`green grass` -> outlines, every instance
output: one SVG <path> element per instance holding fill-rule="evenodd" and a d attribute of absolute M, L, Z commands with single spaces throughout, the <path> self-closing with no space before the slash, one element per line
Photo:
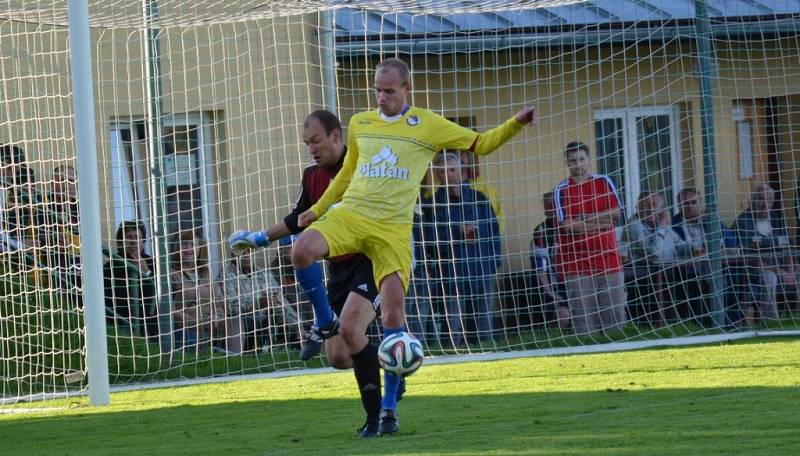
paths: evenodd
<path fill-rule="evenodd" d="M 612 455 L 667 454 L 800 454 L 800 416 L 797 412 L 800 401 L 800 339 L 756 339 L 743 342 L 675 349 L 656 349 L 619 353 L 552 357 L 425 367 L 409 381 L 409 393 L 400 406 L 401 435 L 359 442 L 352 431 L 363 419 L 351 372 L 116 393 L 111 396 L 111 407 L 87 407 L 85 398 L 72 402 L 49 401 L 16 407 L 42 407 L 44 411 L 0 415 L 0 439 L 3 455 L 211 454 L 577 454 Z"/>

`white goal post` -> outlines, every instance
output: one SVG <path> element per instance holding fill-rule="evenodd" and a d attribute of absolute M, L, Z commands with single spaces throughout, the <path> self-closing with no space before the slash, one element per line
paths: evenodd
<path fill-rule="evenodd" d="M 167 382 L 227 379 L 250 375 L 301 372 L 327 366 L 325 359 L 304 363 L 298 357 L 300 337 L 312 320 L 311 307 L 292 276 L 290 237 L 241 259 L 233 259 L 224 240 L 236 228 L 262 229 L 283 219 L 296 200 L 304 167 L 311 161 L 301 135 L 305 117 L 322 108 L 337 114 L 345 127 L 356 112 L 377 109 L 373 91 L 374 67 L 382 58 L 399 57 L 412 67 L 412 102 L 479 133 L 500 124 L 524 106 L 536 105 L 541 119 L 493 154 L 476 158 L 466 151 L 450 151 L 470 202 L 446 184 L 443 166 L 433 166 L 421 186 L 414 244 L 415 264 L 406 305 L 408 328 L 424 342 L 427 356 L 447 360 L 604 350 L 798 332 L 800 325 L 800 4 L 785 1 L 733 2 L 629 0 L 432 0 L 225 1 L 157 0 L 33 0 L 0 4 L 0 339 L 0 405 L 88 394 L 92 404 L 107 404 L 109 387 L 128 388 Z M 588 176 L 573 166 L 574 157 L 587 158 Z M 613 223 L 595 214 L 618 211 Z"/>

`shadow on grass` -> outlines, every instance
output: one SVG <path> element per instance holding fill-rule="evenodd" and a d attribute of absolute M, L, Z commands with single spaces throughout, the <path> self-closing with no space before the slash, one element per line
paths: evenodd
<path fill-rule="evenodd" d="M 3 455 L 72 454 L 88 455 L 129 454 L 222 454 L 231 455 L 268 454 L 504 454 L 800 454 L 799 419 L 795 406 L 800 400 L 798 388 L 747 388 L 732 388 L 638 390 L 612 389 L 592 392 L 470 395 L 466 396 L 410 396 L 400 404 L 401 435 L 359 442 L 353 430 L 362 423 L 362 413 L 357 399 L 258 400 L 195 406 L 183 405 L 150 410 L 117 412 L 72 410 L 56 417 L 29 416 L 0 421 L 0 439 Z"/>

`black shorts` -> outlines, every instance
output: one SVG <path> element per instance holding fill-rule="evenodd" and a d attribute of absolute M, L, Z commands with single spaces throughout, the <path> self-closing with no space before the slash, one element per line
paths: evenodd
<path fill-rule="evenodd" d="M 328 298 L 332 308 L 336 314 L 340 315 L 350 291 L 356 293 L 370 301 L 377 315 L 379 311 L 380 302 L 378 290 L 374 282 L 373 270 L 371 261 L 362 255 L 347 260 L 330 262 L 328 271 L 329 275 L 327 284 Z"/>

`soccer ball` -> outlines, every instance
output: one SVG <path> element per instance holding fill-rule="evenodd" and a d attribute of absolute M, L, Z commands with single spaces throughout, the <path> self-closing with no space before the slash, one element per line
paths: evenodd
<path fill-rule="evenodd" d="M 413 374 L 421 367 L 424 357 L 422 345 L 416 337 L 406 332 L 398 332 L 390 335 L 383 340 L 378 349 L 378 355 L 379 361 L 384 370 L 400 377 L 405 377 Z"/>

